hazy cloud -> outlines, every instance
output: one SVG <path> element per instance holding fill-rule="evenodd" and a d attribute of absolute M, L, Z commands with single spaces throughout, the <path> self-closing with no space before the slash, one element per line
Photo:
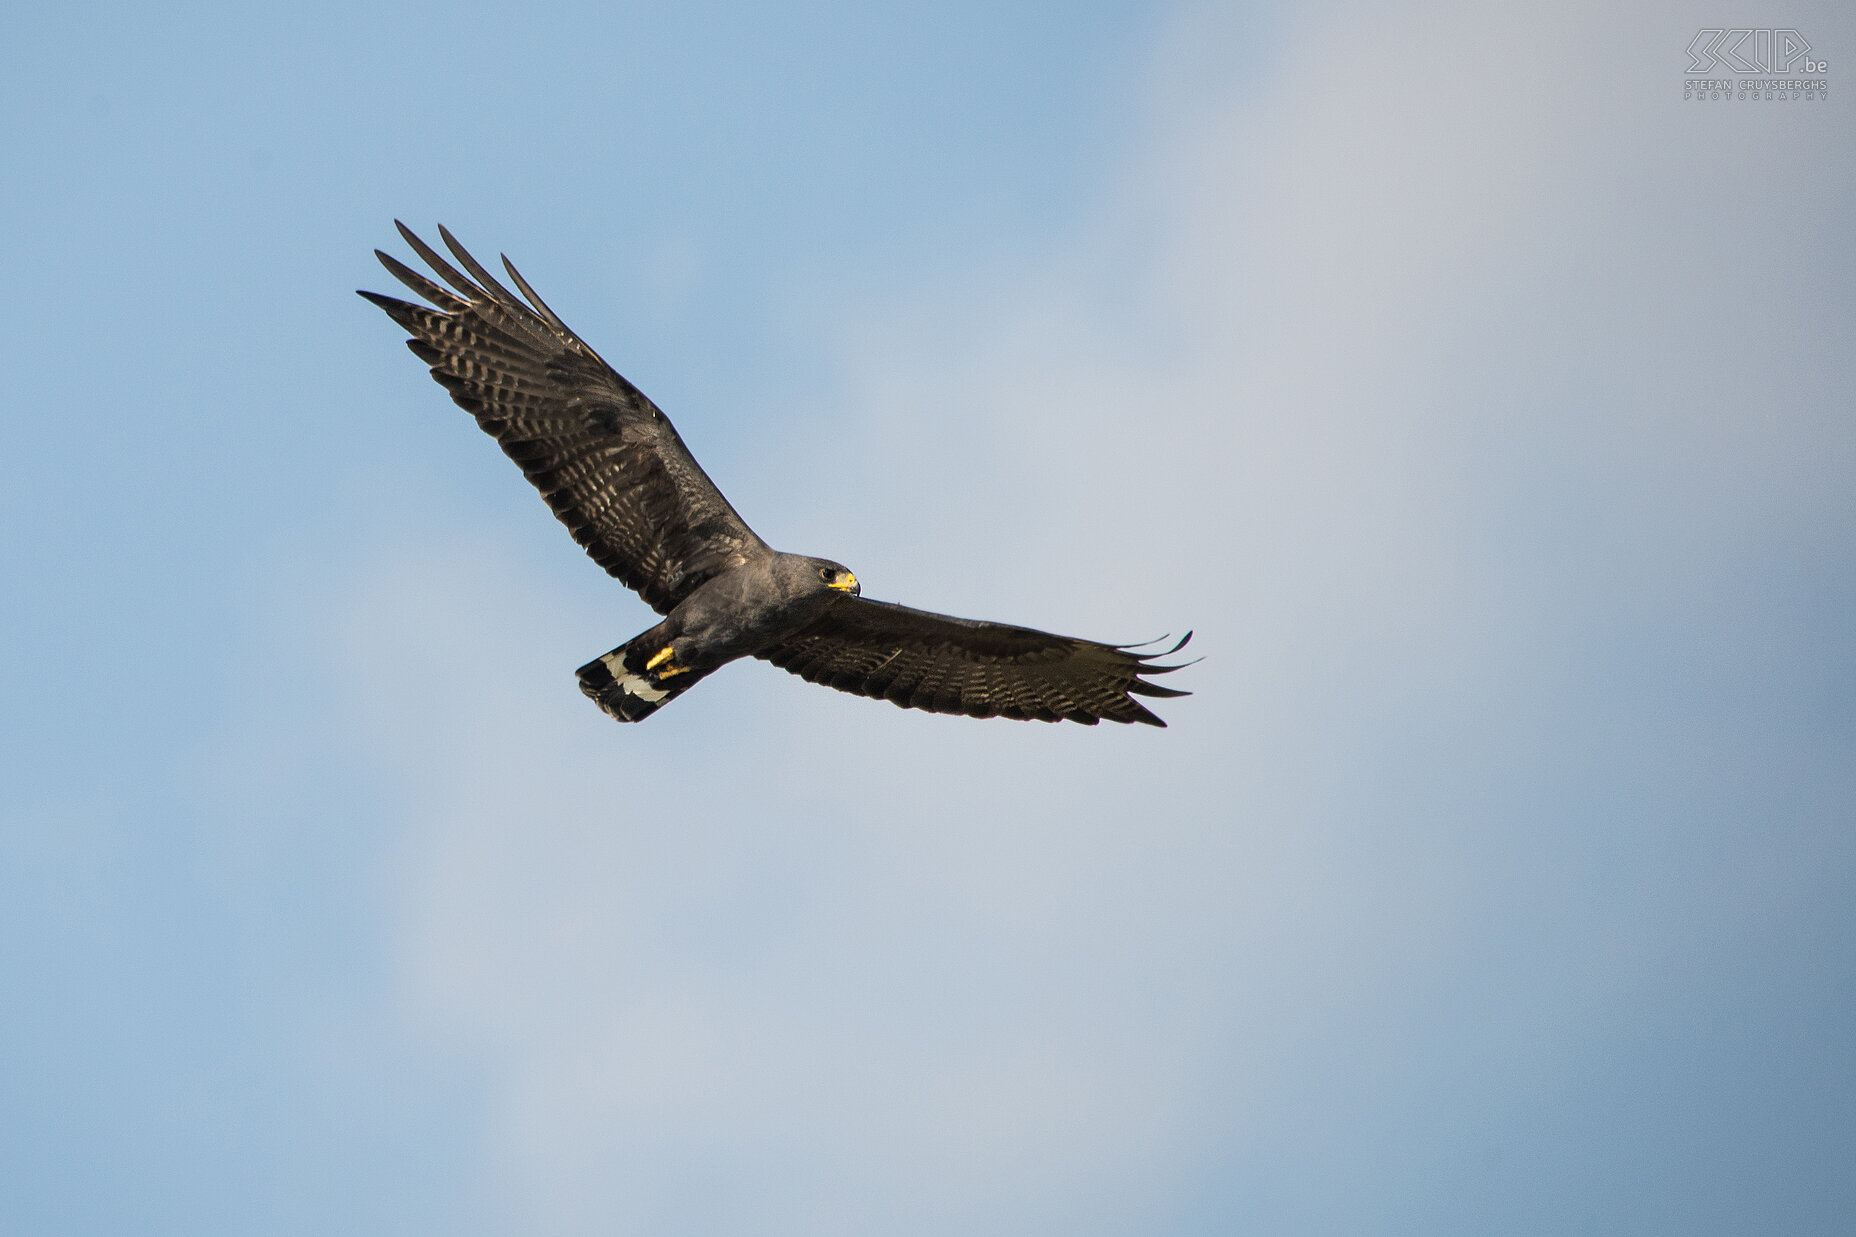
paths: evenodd
<path fill-rule="evenodd" d="M 831 480 L 746 515 L 787 547 L 843 557 L 883 597 L 1128 639 L 1195 624 L 1205 656 L 1164 734 L 952 722 L 826 694 L 758 665 L 727 670 L 649 725 L 619 733 L 573 692 L 570 668 L 647 625 L 641 606 L 608 606 L 523 567 L 508 545 L 409 541 L 379 558 L 343 604 L 348 701 L 410 817 L 397 977 L 418 1035 L 478 1054 L 495 1093 L 489 1167 L 525 1232 L 959 1232 L 1218 1230 L 1484 1231 L 1532 1216 L 1603 1230 L 1680 1215 L 1760 1170 L 1633 1203 L 1587 1161 L 1674 1138 L 1700 1163 L 1743 1163 L 1653 1100 L 1650 1131 L 1619 1126 L 1606 1074 L 1705 1008 L 1736 1008 L 1749 967 L 1830 916 L 1849 883 L 1849 401 L 1847 236 L 1851 176 L 1830 106 L 1699 112 L 1679 102 L 1685 11 L 1516 14 L 1445 5 L 1393 13 L 1339 7 L 1263 29 L 1188 11 L 1155 44 L 1142 141 L 1054 261 L 1033 270 L 958 270 L 927 290 L 845 308 L 842 399 L 817 440 L 784 448 Z M 1709 256 L 1746 250 L 1784 284 L 1730 292 Z M 1790 183 L 1786 206 L 1719 186 L 1723 158 L 1743 185 Z M 1708 1125 L 1760 1101 L 1692 1096 Z M 1673 1056 L 1705 1058 L 1722 1032 L 1699 1031 Z"/>

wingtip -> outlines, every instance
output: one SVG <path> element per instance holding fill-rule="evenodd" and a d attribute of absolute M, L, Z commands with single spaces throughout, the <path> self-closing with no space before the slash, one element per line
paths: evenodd
<path fill-rule="evenodd" d="M 1164 657 L 1169 656 L 1185 646 L 1195 633 L 1189 629 L 1178 641 L 1164 651 L 1138 655 L 1144 658 Z M 1162 643 L 1170 638 L 1170 631 L 1157 638 L 1114 646 L 1125 651 L 1148 647 Z"/>

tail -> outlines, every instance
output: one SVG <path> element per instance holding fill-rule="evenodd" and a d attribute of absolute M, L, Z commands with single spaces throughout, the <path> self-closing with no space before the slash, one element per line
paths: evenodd
<path fill-rule="evenodd" d="M 706 670 L 682 670 L 669 660 L 652 669 L 646 667 L 667 645 L 660 625 L 576 670 L 581 690 L 611 717 L 620 722 L 643 721 L 710 673 Z"/>

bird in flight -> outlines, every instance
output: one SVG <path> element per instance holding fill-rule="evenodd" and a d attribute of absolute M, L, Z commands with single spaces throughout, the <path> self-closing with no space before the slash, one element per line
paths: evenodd
<path fill-rule="evenodd" d="M 383 266 L 428 304 L 360 291 L 412 335 L 406 345 L 520 468 L 575 539 L 602 568 L 640 595 L 663 621 L 576 671 L 582 691 L 619 722 L 642 721 L 726 663 L 749 655 L 836 690 L 932 712 L 1046 721 L 1166 724 L 1134 698 L 1188 695 L 1147 680 L 1183 667 L 1156 663 L 1191 637 L 1158 654 L 1004 624 L 956 618 L 862 597 L 858 578 L 836 561 L 775 551 L 749 528 L 694 460 L 668 418 L 551 311 L 505 256 L 502 264 L 526 303 L 498 282 L 441 224 L 439 234 L 463 273 L 400 223 L 398 232 L 449 289 L 376 249 Z"/>

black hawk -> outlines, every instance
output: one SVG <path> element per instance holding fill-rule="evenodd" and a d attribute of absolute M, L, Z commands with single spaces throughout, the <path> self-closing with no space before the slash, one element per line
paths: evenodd
<path fill-rule="evenodd" d="M 750 655 L 837 690 L 932 712 L 1048 721 L 1165 723 L 1130 696 L 1168 697 L 1188 694 L 1147 680 L 1182 667 L 1155 663 L 1186 643 L 1155 653 L 1002 624 L 962 619 L 863 598 L 855 575 L 836 561 L 776 552 L 749 528 L 694 460 L 668 418 L 552 312 L 505 257 L 503 266 L 527 303 L 508 291 L 441 226 L 438 232 L 466 275 L 400 223 L 400 235 L 450 287 L 450 291 L 377 249 L 382 265 L 430 306 L 361 291 L 412 335 L 407 346 L 518 465 L 589 556 L 665 618 L 659 624 L 577 670 L 582 691 L 619 722 L 642 721 L 725 663 Z"/>

